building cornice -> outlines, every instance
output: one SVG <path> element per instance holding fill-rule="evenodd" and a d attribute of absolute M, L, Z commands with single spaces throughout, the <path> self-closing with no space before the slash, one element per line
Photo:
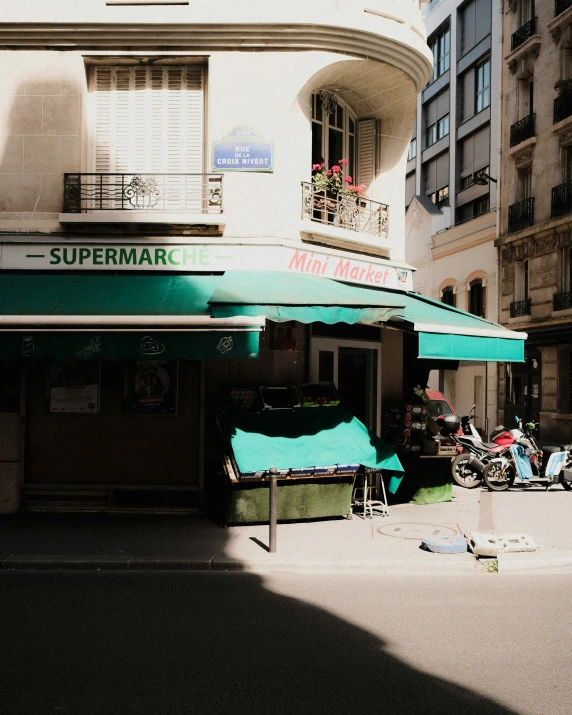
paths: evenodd
<path fill-rule="evenodd" d="M 399 33 L 384 35 L 355 28 L 316 24 L 204 24 L 170 23 L 159 24 L 143 23 L 4 23 L 0 25 L 0 49 L 18 50 L 43 49 L 65 51 L 170 51 L 211 53 L 217 51 L 324 51 L 387 63 L 401 68 L 413 79 L 418 92 L 424 87 L 432 71 L 432 65 L 428 49 L 414 28 L 399 24 Z M 395 34 L 403 34 L 403 41 L 395 39 Z"/>

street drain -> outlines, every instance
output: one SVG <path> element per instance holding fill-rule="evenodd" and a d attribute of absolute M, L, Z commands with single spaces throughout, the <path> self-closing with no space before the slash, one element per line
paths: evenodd
<path fill-rule="evenodd" d="M 456 536 L 461 534 L 460 529 L 454 527 L 437 524 L 409 523 L 399 523 L 395 524 L 386 524 L 375 529 L 379 534 L 398 538 L 420 540 L 427 538 L 439 538 Z"/>

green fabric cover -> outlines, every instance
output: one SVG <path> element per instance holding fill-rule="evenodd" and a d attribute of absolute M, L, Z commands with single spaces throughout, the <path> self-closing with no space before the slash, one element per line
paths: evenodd
<path fill-rule="evenodd" d="M 229 416 L 227 426 L 236 461 L 241 472 L 267 470 L 273 466 L 279 469 L 298 468 L 343 464 L 360 464 L 370 468 L 383 470 L 390 475 L 389 491 L 395 493 L 403 475 L 403 468 L 394 450 L 370 431 L 343 406 L 334 407 L 302 408 L 290 410 L 272 410 L 256 412 L 236 411 Z"/>
<path fill-rule="evenodd" d="M 352 478 L 342 478 L 338 481 L 313 480 L 285 482 L 279 480 L 277 492 L 277 520 L 288 520 L 322 518 L 346 515 L 350 513 L 353 482 Z M 231 487 L 227 495 L 224 519 L 226 523 L 268 522 L 269 518 L 269 490 L 268 483 L 255 485 L 240 485 Z"/>
<path fill-rule="evenodd" d="M 194 332 L 145 333 L 125 332 L 98 333 L 82 332 L 0 333 L 0 359 L 22 359 L 30 360 L 51 358 L 56 359 L 105 359 L 112 360 L 135 359 L 171 359 L 182 358 L 192 360 L 207 358 L 258 357 L 259 332 L 219 332 L 199 331 Z"/>
<path fill-rule="evenodd" d="M 314 275 L 270 271 L 266 272 L 230 271 L 223 276 L 210 300 L 213 317 L 250 316 L 264 316 L 275 322 L 297 321 L 302 323 L 321 322 L 329 324 L 342 323 L 373 323 L 385 321 L 397 308 L 404 305 L 399 292 L 384 292 L 367 289 Z"/>
<path fill-rule="evenodd" d="M 0 315 L 146 315 L 151 316 L 190 315 L 210 315 L 208 301 L 221 277 L 208 275 L 147 275 L 124 273 L 118 275 L 102 274 L 47 274 L 20 272 L 12 274 L 0 274 Z"/>
<path fill-rule="evenodd" d="M 513 362 L 524 362 L 524 340 L 508 339 L 500 337 L 479 337 L 463 335 L 419 332 L 419 357 L 424 358 Z"/>

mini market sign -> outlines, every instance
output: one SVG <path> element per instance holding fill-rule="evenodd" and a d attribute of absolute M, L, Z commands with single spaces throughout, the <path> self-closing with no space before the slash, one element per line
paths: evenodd
<path fill-rule="evenodd" d="M 112 271 L 163 271 L 196 273 L 205 272 L 222 272 L 234 270 L 265 271 L 280 271 L 322 276 L 364 286 L 408 290 L 412 290 L 412 271 L 384 260 L 372 261 L 350 258 L 342 252 L 321 250 L 317 247 L 310 250 L 303 246 L 295 248 L 272 244 L 243 245 L 229 244 L 121 244 L 117 243 L 77 244 L 31 244 L 18 243 L 0 245 L 0 270 Z"/>
<path fill-rule="evenodd" d="M 257 134 L 251 127 L 240 126 L 235 128 L 220 141 L 213 142 L 212 149 L 212 172 L 246 171 L 251 172 L 273 172 L 273 144 Z"/>

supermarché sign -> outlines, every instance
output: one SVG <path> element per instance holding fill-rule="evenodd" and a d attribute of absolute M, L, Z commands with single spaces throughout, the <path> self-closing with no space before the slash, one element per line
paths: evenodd
<path fill-rule="evenodd" d="M 280 245 L 196 244 L 70 244 L 17 244 L 0 244 L 0 269 L 6 270 L 135 271 L 220 272 L 229 270 L 280 271 L 310 274 L 367 286 L 412 290 L 412 273 L 410 269 L 393 265 L 389 261 L 355 258 L 346 253 L 302 246 L 294 248 Z"/>

